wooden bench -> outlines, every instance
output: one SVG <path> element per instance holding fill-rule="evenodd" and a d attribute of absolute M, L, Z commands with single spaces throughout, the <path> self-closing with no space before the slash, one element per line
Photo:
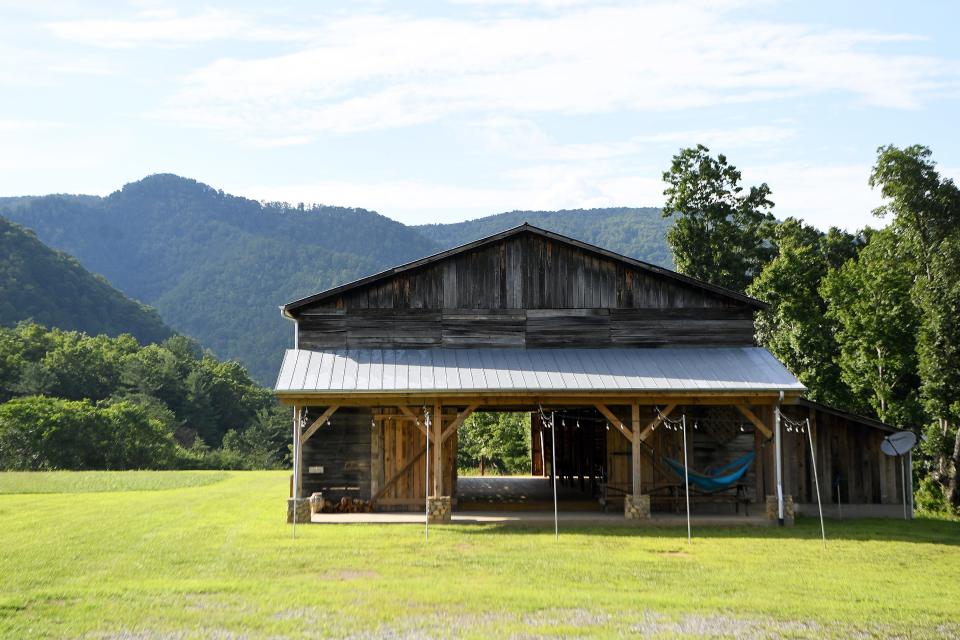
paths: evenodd
<path fill-rule="evenodd" d="M 749 517 L 749 508 L 751 500 L 747 493 L 746 485 L 738 484 L 734 488 L 715 492 L 704 492 L 691 486 L 690 491 L 690 505 L 697 504 L 711 503 L 734 504 L 736 513 L 740 514 L 740 505 L 744 506 L 744 515 Z M 667 505 L 676 513 L 682 513 L 685 509 L 685 493 L 683 484 L 660 486 L 649 492 L 652 506 L 656 504 Z"/>

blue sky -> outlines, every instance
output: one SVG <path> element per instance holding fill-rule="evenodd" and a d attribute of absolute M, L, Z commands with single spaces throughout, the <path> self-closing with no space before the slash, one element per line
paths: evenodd
<path fill-rule="evenodd" d="M 953 2 L 775 2 L 771 1 L 583 2 L 576 0 L 422 2 L 187 3 L 155 2 L 0 2 L 0 196 L 60 192 L 105 194 L 153 172 L 174 172 L 253 199 L 314 202 L 372 209 L 407 223 L 456 221 L 508 210 L 661 205 L 661 174 L 679 148 L 701 142 L 735 162 L 749 184 L 765 181 L 772 187 L 777 216 L 797 215 L 820 227 L 880 225 L 869 213 L 880 199 L 866 184 L 877 145 L 929 144 L 944 174 L 960 178 L 960 44 L 956 35 L 960 6 Z"/>

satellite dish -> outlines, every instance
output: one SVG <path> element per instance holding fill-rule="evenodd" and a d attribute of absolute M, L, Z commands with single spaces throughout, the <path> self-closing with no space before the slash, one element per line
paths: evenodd
<path fill-rule="evenodd" d="M 883 439 L 880 447 L 882 452 L 890 456 L 896 456 L 903 455 L 910 451 L 917 443 L 917 437 L 915 433 L 911 431 L 901 431 L 889 435 Z"/>

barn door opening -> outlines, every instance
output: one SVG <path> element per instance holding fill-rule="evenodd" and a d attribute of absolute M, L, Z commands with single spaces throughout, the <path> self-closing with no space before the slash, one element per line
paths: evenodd
<path fill-rule="evenodd" d="M 603 487 L 606 480 L 606 430 L 601 428 L 595 412 L 572 413 L 573 420 L 557 418 L 556 464 L 551 453 L 551 435 L 549 429 L 544 429 L 538 413 L 476 413 L 461 427 L 458 456 L 457 511 L 483 511 L 516 510 L 549 511 L 553 509 L 553 471 L 557 473 L 558 498 L 561 510 L 597 510 L 602 508 Z"/>

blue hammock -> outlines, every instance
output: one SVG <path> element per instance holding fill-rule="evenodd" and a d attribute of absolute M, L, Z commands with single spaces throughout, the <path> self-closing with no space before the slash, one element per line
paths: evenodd
<path fill-rule="evenodd" d="M 755 452 L 751 452 L 714 471 L 709 475 L 698 473 L 691 470 L 688 474 L 690 483 L 705 491 L 718 491 L 732 487 L 744 476 L 755 458 Z M 684 465 L 680 462 L 664 456 L 665 462 L 682 478 L 684 474 Z"/>

